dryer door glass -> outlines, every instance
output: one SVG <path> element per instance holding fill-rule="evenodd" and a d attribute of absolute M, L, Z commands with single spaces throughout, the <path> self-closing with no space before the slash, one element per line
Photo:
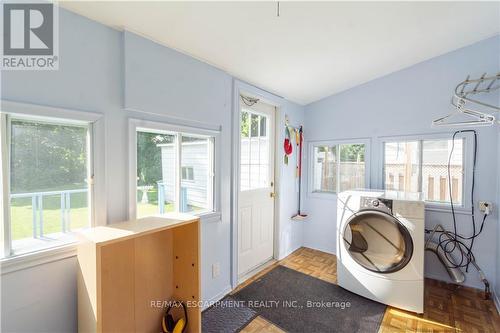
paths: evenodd
<path fill-rule="evenodd" d="M 359 264 L 368 270 L 380 273 L 388 273 L 395 272 L 405 267 L 411 258 L 413 250 L 413 244 L 411 236 L 406 228 L 393 216 L 383 212 L 371 210 L 359 212 L 351 217 L 347 222 L 343 237 L 345 247 L 353 259 Z"/>

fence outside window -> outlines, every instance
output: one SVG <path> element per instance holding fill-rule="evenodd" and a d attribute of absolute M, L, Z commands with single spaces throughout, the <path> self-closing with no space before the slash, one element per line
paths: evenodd
<path fill-rule="evenodd" d="M 427 201 L 442 202 L 448 202 L 450 197 L 449 190 L 449 183 L 447 166 L 435 164 L 422 166 L 422 191 Z M 410 191 L 411 187 L 408 186 L 408 181 L 412 181 L 405 175 L 405 164 L 385 164 L 386 180 L 386 189 L 391 190 L 405 191 L 406 190 Z M 463 167 L 460 165 L 450 165 L 452 184 L 452 198 L 454 202 L 458 204 L 461 202 L 463 188 L 463 183 L 461 180 L 463 176 Z"/>
<path fill-rule="evenodd" d="M 75 189 L 71 190 L 51 191 L 41 192 L 19 193 L 9 195 L 11 202 L 15 199 L 31 198 L 32 216 L 32 234 L 33 238 L 43 238 L 46 234 L 44 231 L 44 208 L 43 206 L 44 198 L 58 196 L 60 197 L 60 214 L 61 232 L 66 233 L 71 231 L 71 194 L 82 193 L 87 193 L 89 189 Z M 14 222 L 13 229 L 16 221 L 12 221 Z"/>

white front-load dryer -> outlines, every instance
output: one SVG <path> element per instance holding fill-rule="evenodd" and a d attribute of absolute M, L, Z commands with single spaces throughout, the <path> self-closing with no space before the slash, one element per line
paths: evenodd
<path fill-rule="evenodd" d="M 425 209 L 421 194 L 395 191 L 359 190 L 338 193 L 337 240 L 337 269 L 338 285 L 352 292 L 365 297 L 388 305 L 418 313 L 423 313 L 424 303 L 424 223 Z"/>

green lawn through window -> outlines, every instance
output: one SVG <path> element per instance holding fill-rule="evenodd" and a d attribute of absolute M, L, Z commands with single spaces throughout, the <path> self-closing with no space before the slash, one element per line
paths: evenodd
<path fill-rule="evenodd" d="M 13 198 L 11 201 L 11 228 L 12 240 L 19 240 L 33 237 L 33 221 L 32 198 Z M 54 233 L 62 232 L 61 217 L 61 202 L 60 195 L 43 196 L 43 234 L 46 235 Z M 87 202 L 87 193 L 71 193 L 70 223 L 70 227 L 72 231 L 80 229 L 89 225 L 89 214 Z M 148 203 L 140 203 L 140 194 L 138 194 L 137 212 L 139 217 L 143 217 L 158 214 L 159 210 L 157 200 L 157 191 L 155 189 L 148 192 Z M 166 203 L 164 212 L 174 212 L 174 207 L 173 203 Z M 190 211 L 196 211 L 202 209 L 198 207 L 190 206 Z"/>

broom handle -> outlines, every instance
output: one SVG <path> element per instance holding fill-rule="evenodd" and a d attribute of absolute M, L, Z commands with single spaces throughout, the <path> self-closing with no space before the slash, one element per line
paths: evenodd
<path fill-rule="evenodd" d="M 298 171 L 299 179 L 299 183 L 298 190 L 299 188 L 298 199 L 298 215 L 300 215 L 301 201 L 301 183 L 302 155 L 302 126 L 300 126 L 299 131 L 299 166 Z"/>

